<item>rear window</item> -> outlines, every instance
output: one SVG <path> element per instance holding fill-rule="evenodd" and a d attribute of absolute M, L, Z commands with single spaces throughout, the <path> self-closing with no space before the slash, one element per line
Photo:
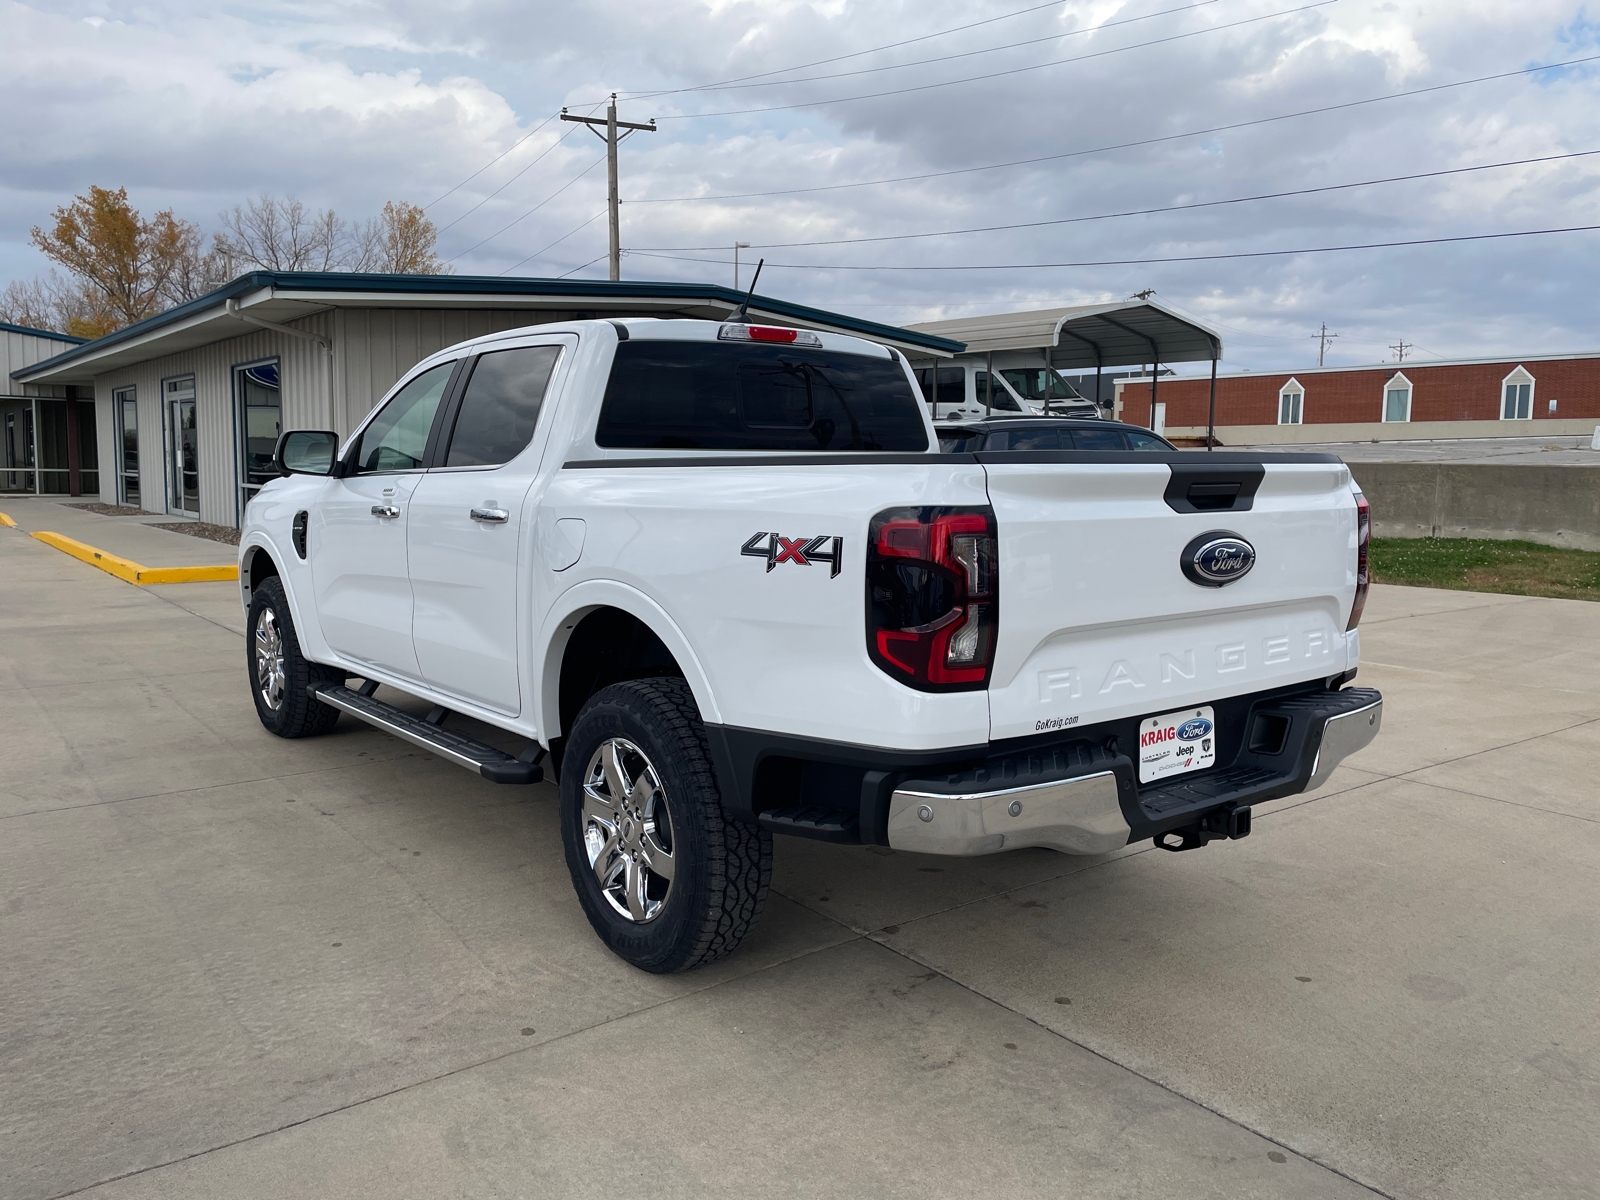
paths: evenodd
<path fill-rule="evenodd" d="M 710 342 L 630 341 L 618 345 L 596 432 L 596 443 L 604 448 L 733 450 L 921 452 L 929 449 L 921 408 L 899 361 L 804 347 Z"/>

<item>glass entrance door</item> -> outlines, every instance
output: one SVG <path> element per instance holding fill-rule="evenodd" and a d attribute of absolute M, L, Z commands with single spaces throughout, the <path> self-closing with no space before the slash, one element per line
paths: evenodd
<path fill-rule="evenodd" d="M 195 404 L 191 385 L 188 398 L 169 399 L 169 426 L 172 432 L 171 447 L 172 454 L 170 510 L 199 516 L 198 487 L 198 446 Z"/>

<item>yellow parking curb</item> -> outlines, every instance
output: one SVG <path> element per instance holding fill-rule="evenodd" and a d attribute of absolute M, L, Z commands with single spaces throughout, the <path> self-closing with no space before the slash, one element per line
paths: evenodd
<path fill-rule="evenodd" d="M 30 536 L 128 582 L 142 586 L 156 584 L 238 580 L 237 564 L 162 568 L 150 568 L 54 532 L 37 531 Z"/>
<path fill-rule="evenodd" d="M 0 512 L 0 526 L 12 527 L 16 527 L 16 522 L 5 513 Z"/>

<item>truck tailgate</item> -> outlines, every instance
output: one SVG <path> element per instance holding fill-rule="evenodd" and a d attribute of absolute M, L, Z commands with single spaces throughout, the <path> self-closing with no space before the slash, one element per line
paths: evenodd
<path fill-rule="evenodd" d="M 1171 455 L 1140 462 L 1134 457 L 1023 453 L 981 454 L 999 533 L 1000 591 L 999 637 L 990 688 L 991 738 L 1012 738 L 1205 704 L 1211 700 L 1338 674 L 1354 664 L 1359 652 L 1356 635 L 1344 632 L 1356 588 L 1356 509 L 1345 464 L 1325 456 Z M 1221 587 L 1200 586 L 1181 573 L 1180 557 L 1191 540 L 1209 531 L 1226 531 L 1250 542 L 1257 556 L 1250 572 Z M 1192 480 L 1222 482 L 1193 492 L 1199 505 L 1214 503 L 1230 478 L 1244 481 L 1234 508 L 1185 511 L 1185 489 Z"/>

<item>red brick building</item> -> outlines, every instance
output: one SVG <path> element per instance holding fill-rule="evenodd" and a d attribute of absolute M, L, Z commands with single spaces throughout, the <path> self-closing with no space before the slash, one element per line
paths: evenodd
<path fill-rule="evenodd" d="M 1216 429 L 1223 444 L 1486 437 L 1591 432 L 1600 422 L 1600 354 L 1421 362 L 1360 367 L 1315 368 L 1293 372 L 1218 375 L 1216 386 Z M 1210 387 L 1207 377 L 1162 377 L 1155 390 L 1167 435 L 1205 437 Z M 1116 391 L 1116 416 L 1152 428 L 1150 380 L 1119 381 Z"/>

